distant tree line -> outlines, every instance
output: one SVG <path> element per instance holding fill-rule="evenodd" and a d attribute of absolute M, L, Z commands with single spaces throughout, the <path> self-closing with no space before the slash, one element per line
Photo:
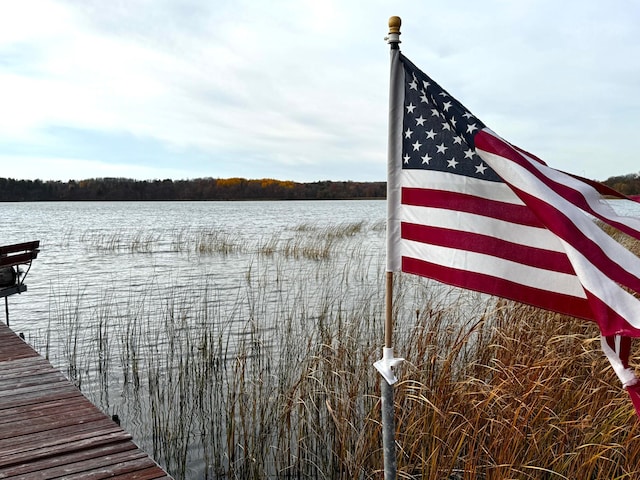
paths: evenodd
<path fill-rule="evenodd" d="M 633 173 L 620 176 L 616 176 L 610 177 L 603 182 L 608 186 L 621 193 L 627 195 L 640 195 L 640 172 L 638 173 Z"/>
<path fill-rule="evenodd" d="M 307 183 L 269 179 L 259 179 L 231 178 L 225 179 L 203 178 L 188 180 L 150 180 L 144 181 L 122 178 L 96 178 L 78 181 L 72 180 L 67 182 L 0 178 L 0 202 L 17 201 L 150 201 L 173 200 L 288 200 L 386 198 L 386 182 L 323 181 Z M 640 172 L 624 175 L 610 177 L 602 183 L 626 195 L 640 195 Z"/>
<path fill-rule="evenodd" d="M 386 198 L 386 182 L 323 181 L 306 183 L 268 179 L 249 180 L 242 178 L 216 179 L 212 178 L 204 178 L 189 180 L 156 180 L 144 181 L 122 178 L 97 178 L 78 181 L 72 180 L 65 182 L 57 181 L 23 180 L 0 178 L 0 201 L 122 201 L 201 200 L 291 200 Z"/>

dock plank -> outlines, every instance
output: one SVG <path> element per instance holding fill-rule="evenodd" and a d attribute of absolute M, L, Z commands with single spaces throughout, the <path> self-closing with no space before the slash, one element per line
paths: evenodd
<path fill-rule="evenodd" d="M 2 474 L 0 474 L 0 478 L 21 478 L 42 479 L 51 476 L 52 469 L 59 467 L 73 469 L 73 467 L 66 467 L 74 464 L 98 458 L 106 458 L 107 462 L 111 461 L 111 456 L 124 452 L 131 451 L 140 453 L 131 442 L 119 442 L 76 451 L 68 453 L 15 465 L 4 469 Z"/>
<path fill-rule="evenodd" d="M 9 395 L 18 390 L 30 387 L 46 387 L 52 384 L 68 381 L 58 372 L 52 371 L 54 372 L 40 373 L 35 375 L 7 378 L 0 377 L 0 395 Z"/>
<path fill-rule="evenodd" d="M 84 410 L 76 411 L 66 415 L 42 416 L 34 419 L 28 418 L 17 420 L 13 422 L 4 424 L 0 436 L 0 447 L 4 441 L 10 442 L 15 445 L 24 439 L 28 439 L 30 435 L 44 433 L 53 430 L 57 430 L 56 434 L 65 433 L 61 430 L 70 431 L 80 431 L 86 426 L 97 429 L 97 425 L 87 425 L 90 423 L 105 420 L 104 415 L 100 412 L 88 412 Z"/>
<path fill-rule="evenodd" d="M 100 471 L 107 472 L 112 476 L 117 472 L 120 465 L 129 463 L 131 471 L 139 470 L 137 462 L 141 459 L 146 459 L 146 465 L 154 466 L 153 462 L 147 457 L 145 453 L 135 449 L 118 452 L 112 452 L 98 456 L 65 456 L 66 462 L 62 463 L 56 462 L 55 466 L 48 462 L 40 461 L 38 465 L 33 465 L 39 468 L 11 477 L 13 480 L 22 478 L 32 480 L 44 480 L 50 478 L 57 478 L 61 477 L 68 478 L 72 475 L 80 474 L 84 474 L 86 479 L 92 472 L 95 474 Z"/>
<path fill-rule="evenodd" d="M 85 400 L 83 396 L 79 394 L 70 397 L 60 398 L 46 402 L 16 406 L 11 408 L 0 409 L 0 429 L 3 424 L 16 422 L 18 418 L 26 418 L 35 419 L 41 416 L 45 417 L 62 413 L 63 414 L 70 410 L 75 411 L 82 406 Z"/>
<path fill-rule="evenodd" d="M 4 324 L 0 322 L 0 479 L 24 479 L 43 480 L 56 478 L 96 480 L 104 478 L 147 480 L 172 479 L 151 457 L 137 447 L 129 434 L 96 407 L 70 382 L 57 370 Z"/>
<path fill-rule="evenodd" d="M 115 431 L 110 433 L 102 435 L 95 434 L 87 438 L 75 440 L 76 441 L 54 445 L 47 445 L 35 450 L 29 450 L 17 452 L 0 456 L 0 478 L 4 478 L 4 472 L 9 470 L 17 465 L 23 465 L 41 459 L 49 459 L 50 462 L 55 457 L 82 451 L 88 448 L 100 447 L 113 443 L 128 442 L 131 438 L 131 436 L 122 431 Z"/>
<path fill-rule="evenodd" d="M 66 384 L 62 383 L 54 387 L 51 387 L 47 389 L 33 390 L 29 392 L 24 392 L 20 395 L 6 396 L 0 400 L 0 409 L 5 408 L 11 408 L 16 406 L 23 405 L 43 403 L 48 401 L 67 397 L 71 397 L 80 392 L 70 390 Z"/>
<path fill-rule="evenodd" d="M 120 476 L 125 476 L 121 478 L 134 479 L 140 479 L 157 478 L 160 473 L 149 457 L 144 457 L 125 461 L 104 467 L 100 467 L 92 469 L 88 469 L 73 475 L 65 475 L 65 479 L 70 480 L 98 480 Z"/>

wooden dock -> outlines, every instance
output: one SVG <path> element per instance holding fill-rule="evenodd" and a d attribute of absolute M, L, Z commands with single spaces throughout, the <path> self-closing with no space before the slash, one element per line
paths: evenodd
<path fill-rule="evenodd" d="M 58 478 L 95 480 L 105 478 L 146 480 L 157 479 L 172 479 L 149 456 L 138 448 L 127 433 L 96 407 L 57 370 L 4 324 L 0 321 L 0 478 L 39 480 Z"/>

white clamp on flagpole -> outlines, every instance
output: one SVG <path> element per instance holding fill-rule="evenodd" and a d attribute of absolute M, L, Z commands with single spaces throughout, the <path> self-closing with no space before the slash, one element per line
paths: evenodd
<path fill-rule="evenodd" d="M 395 358 L 393 348 L 383 347 L 383 358 L 375 362 L 374 366 L 378 371 L 382 375 L 389 385 L 392 385 L 398 381 L 392 369 L 403 362 L 405 358 Z"/>

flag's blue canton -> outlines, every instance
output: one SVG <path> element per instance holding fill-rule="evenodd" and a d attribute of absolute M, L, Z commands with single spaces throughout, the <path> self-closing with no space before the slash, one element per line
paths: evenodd
<path fill-rule="evenodd" d="M 492 181 L 502 181 L 495 172 L 489 168 L 475 152 L 473 138 L 485 125 L 435 82 L 409 62 L 406 58 L 402 57 L 405 70 L 405 94 L 404 99 L 402 165 L 404 169 L 418 169 L 442 171 Z"/>

